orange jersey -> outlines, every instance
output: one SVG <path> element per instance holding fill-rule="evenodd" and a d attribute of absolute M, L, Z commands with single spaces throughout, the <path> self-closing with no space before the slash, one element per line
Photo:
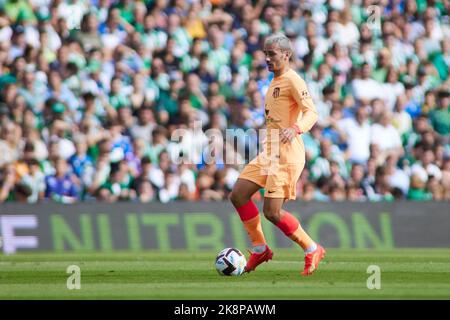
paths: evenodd
<path fill-rule="evenodd" d="M 280 76 L 273 79 L 266 94 L 265 101 L 265 111 L 267 134 L 266 146 L 267 154 L 270 159 L 279 158 L 280 164 L 301 163 L 305 163 L 305 151 L 303 142 L 299 134 L 289 143 L 282 144 L 279 140 L 280 130 L 290 127 L 296 124 L 303 133 L 309 131 L 316 122 L 318 117 L 316 109 L 305 82 L 292 68 Z"/>

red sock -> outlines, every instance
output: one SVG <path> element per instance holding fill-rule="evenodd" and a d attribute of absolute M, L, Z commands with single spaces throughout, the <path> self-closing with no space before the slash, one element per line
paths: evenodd
<path fill-rule="evenodd" d="M 285 235 L 289 237 L 290 236 L 297 230 L 299 225 L 299 221 L 293 215 L 286 211 L 284 211 L 284 213 L 281 219 L 276 225 L 278 228 L 282 230 Z"/>
<path fill-rule="evenodd" d="M 244 222 L 253 218 L 259 215 L 259 211 L 255 204 L 254 205 L 253 201 L 249 200 L 247 203 L 236 209 L 242 221 Z"/>
<path fill-rule="evenodd" d="M 250 200 L 245 204 L 238 208 L 236 208 L 252 243 L 252 246 L 257 246 L 261 245 L 266 244 L 265 238 L 263 233 L 261 224 L 260 220 L 259 211 L 255 204 Z"/>
<path fill-rule="evenodd" d="M 297 218 L 285 210 L 283 216 L 276 226 L 282 230 L 286 236 L 287 236 L 302 247 L 305 250 L 311 247 L 315 243 L 309 236 L 302 228 Z"/>

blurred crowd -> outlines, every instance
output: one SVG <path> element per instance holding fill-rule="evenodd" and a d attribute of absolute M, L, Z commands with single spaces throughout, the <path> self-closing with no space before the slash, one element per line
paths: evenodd
<path fill-rule="evenodd" d="M 449 78 L 450 50 L 449 1 L 429 0 L 313 0 L 297 1 L 277 0 L 0 0 L 0 202 L 9 201 L 25 202 L 52 201 L 67 203 L 96 200 L 107 201 L 169 202 L 175 200 L 225 200 L 243 167 L 217 157 L 215 162 L 205 161 L 204 147 L 209 138 L 194 126 L 200 122 L 202 129 L 238 129 L 235 142 L 247 151 L 258 142 L 248 138 L 247 129 L 264 128 L 264 96 L 273 75 L 267 71 L 262 46 L 266 35 L 282 32 L 291 39 L 295 52 L 292 66 L 306 81 L 319 113 L 319 120 L 310 133 L 303 135 L 307 153 L 306 167 L 298 183 L 298 198 L 302 200 L 334 201 L 446 200 L 450 199 L 450 115 Z M 228 153 L 237 149 L 228 143 L 216 144 Z M 195 159 L 194 163 L 175 161 L 181 157 Z M 177 129 L 184 129 L 182 136 L 172 140 Z M 250 157 L 235 153 L 246 161 Z"/>

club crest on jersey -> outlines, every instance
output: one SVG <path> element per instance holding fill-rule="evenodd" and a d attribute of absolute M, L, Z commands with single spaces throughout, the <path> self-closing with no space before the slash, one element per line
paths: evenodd
<path fill-rule="evenodd" d="M 274 88 L 273 93 L 273 98 L 278 98 L 280 94 L 280 89 L 281 88 L 278 87 Z"/>
<path fill-rule="evenodd" d="M 303 90 L 301 93 L 301 97 L 302 99 L 306 99 L 309 98 L 309 92 L 307 90 Z"/>

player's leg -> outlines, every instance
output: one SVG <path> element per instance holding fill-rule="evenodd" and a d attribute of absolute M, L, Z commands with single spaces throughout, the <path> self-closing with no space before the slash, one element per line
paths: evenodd
<path fill-rule="evenodd" d="M 286 199 L 280 198 L 265 197 L 264 202 L 263 210 L 265 217 L 280 229 L 286 236 L 290 238 L 301 246 L 303 250 L 307 253 L 315 250 L 317 245 L 303 229 L 298 219 L 287 211 L 282 209 L 282 207 Z"/>
<path fill-rule="evenodd" d="M 290 213 L 282 209 L 282 206 L 285 200 L 281 198 L 268 198 L 266 197 L 264 201 L 264 206 L 263 210 L 265 217 L 278 227 L 285 235 L 298 244 L 305 251 L 305 267 L 301 275 L 310 275 L 317 269 L 319 262 L 325 257 L 325 250 L 319 245 L 314 242 L 311 238 L 303 229 L 298 219 Z"/>
<path fill-rule="evenodd" d="M 299 244 L 305 251 L 305 252 L 314 251 L 316 247 L 316 244 L 302 228 L 297 218 L 287 211 L 282 209 L 285 199 L 283 198 L 279 198 L 265 197 L 264 202 L 263 210 L 265 217 L 275 225 L 288 237 Z"/>
<path fill-rule="evenodd" d="M 249 180 L 240 178 L 234 186 L 230 196 L 231 201 L 237 210 L 251 241 L 252 245 L 250 252 L 250 256 L 247 261 L 245 272 L 251 272 L 260 264 L 269 260 L 272 259 L 273 253 L 267 245 L 262 229 L 260 217 L 258 209 L 251 199 L 251 196 L 261 188 L 261 186 L 265 184 L 265 179 L 257 182 L 258 184 Z M 257 181 L 257 178 L 250 173 L 254 170 L 251 168 L 246 168 L 241 175 L 242 176 L 248 177 Z M 260 175 L 258 179 L 262 179 Z"/>
<path fill-rule="evenodd" d="M 230 194 L 230 199 L 232 203 L 236 208 L 245 205 L 251 198 L 261 187 L 260 185 L 256 183 L 246 179 L 239 178 L 234 185 L 232 190 Z"/>
<path fill-rule="evenodd" d="M 257 251 L 261 249 L 264 251 L 266 242 L 264 236 L 261 225 L 259 211 L 255 204 L 251 199 L 254 193 L 258 191 L 261 187 L 261 186 L 249 180 L 239 178 L 235 184 L 230 195 L 230 200 L 236 209 L 252 243 L 252 249 Z"/>
<path fill-rule="evenodd" d="M 292 200 L 296 198 L 295 185 L 304 166 L 293 166 L 289 165 L 283 167 L 267 179 L 263 211 L 266 218 L 278 227 L 285 235 L 298 244 L 305 251 L 305 268 L 301 275 L 310 275 L 317 267 L 319 262 L 325 255 L 325 250 L 319 245 L 315 243 L 302 227 L 298 219 L 287 211 L 281 208 L 286 200 Z"/>

